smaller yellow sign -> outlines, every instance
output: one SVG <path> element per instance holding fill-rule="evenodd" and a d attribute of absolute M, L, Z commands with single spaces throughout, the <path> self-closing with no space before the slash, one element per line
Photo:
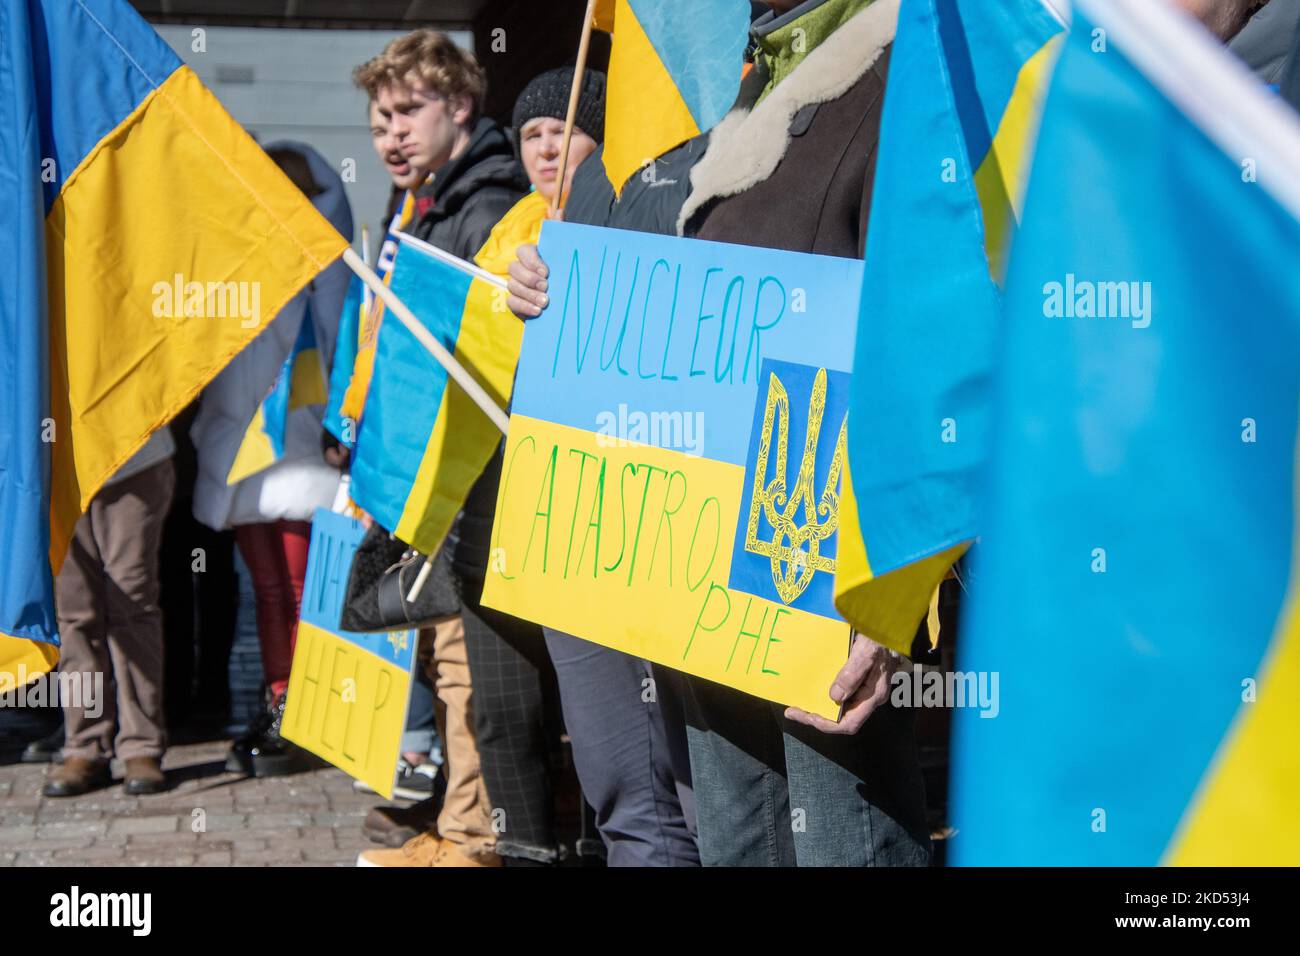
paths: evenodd
<path fill-rule="evenodd" d="M 357 521 L 320 508 L 314 519 L 301 613 L 281 732 L 282 736 L 326 760 L 391 800 L 406 718 L 417 639 L 415 630 L 363 634 L 343 631 L 337 628 L 352 558 L 364 533 Z"/>

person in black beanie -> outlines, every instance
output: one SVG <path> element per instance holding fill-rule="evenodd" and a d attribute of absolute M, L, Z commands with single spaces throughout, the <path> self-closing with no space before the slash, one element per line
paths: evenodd
<path fill-rule="evenodd" d="M 517 99 L 511 122 L 518 133 L 523 163 L 540 194 L 550 203 L 554 194 L 570 93 L 574 76 L 574 67 L 565 67 L 544 72 L 531 80 Z M 566 167 L 564 194 L 569 194 L 574 172 L 603 140 L 604 122 L 605 73 L 588 69 L 583 76 Z"/>
<path fill-rule="evenodd" d="M 700 862 L 694 836 L 694 812 L 679 675 L 632 656 L 546 627 L 546 647 L 557 676 L 565 725 L 571 740 L 573 759 L 585 799 L 592 809 L 610 866 L 695 866 Z M 622 195 L 638 197 L 622 208 L 628 218 L 614 214 L 615 198 L 598 155 L 604 135 L 604 74 L 587 72 L 582 83 L 566 173 L 564 220 L 576 223 L 669 232 L 685 194 L 682 189 L 663 227 L 657 228 L 646 212 L 661 206 L 641 193 L 641 185 L 654 190 L 654 199 L 672 192 L 671 176 L 649 188 L 638 173 L 632 177 Z M 550 199 L 558 171 L 551 170 L 549 192 L 545 181 L 548 162 L 557 165 L 574 70 L 567 68 L 541 74 L 523 90 L 516 105 L 512 121 L 519 131 L 524 162 L 541 198 Z M 506 258 L 506 268 L 515 259 L 520 244 L 516 241 Z M 662 169 L 690 169 L 668 161 Z M 532 161 L 540 155 L 540 169 Z"/>

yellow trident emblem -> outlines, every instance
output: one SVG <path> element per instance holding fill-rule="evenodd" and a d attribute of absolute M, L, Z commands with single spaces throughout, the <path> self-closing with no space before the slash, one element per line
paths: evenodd
<path fill-rule="evenodd" d="M 787 495 L 786 483 L 790 410 L 788 393 L 776 373 L 771 374 L 757 458 L 744 550 L 770 558 L 774 587 L 784 604 L 789 604 L 804 592 L 817 571 L 835 572 L 835 559 L 819 554 L 820 544 L 838 530 L 839 482 L 846 454 L 847 438 L 847 415 L 841 425 L 826 485 L 815 505 L 814 474 L 818 444 L 826 402 L 827 377 L 825 368 L 817 370 L 809 405 L 804 455 L 793 487 Z M 776 476 L 765 484 L 772 442 L 774 420 L 776 424 Z M 758 540 L 759 514 L 764 514 L 773 529 L 772 541 Z M 803 525 L 794 520 L 802 506 Z"/>
<path fill-rule="evenodd" d="M 406 650 L 408 646 L 408 635 L 404 632 L 392 632 L 387 638 L 388 642 L 392 645 L 394 656 L 402 651 Z"/>

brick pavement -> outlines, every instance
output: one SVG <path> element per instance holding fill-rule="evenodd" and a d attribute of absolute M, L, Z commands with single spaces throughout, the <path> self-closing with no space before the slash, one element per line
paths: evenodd
<path fill-rule="evenodd" d="M 220 741 L 171 747 L 163 764 L 175 787 L 167 793 L 142 797 L 126 796 L 119 785 L 76 798 L 45 799 L 40 791 L 50 766 L 15 764 L 0 765 L 0 866 L 49 865 L 102 866 L 352 866 L 359 851 L 374 846 L 361 834 L 360 823 L 369 808 L 382 802 L 382 797 L 353 791 L 351 778 L 330 767 L 287 777 L 256 780 L 223 771 L 228 744 Z M 121 766 L 114 764 L 115 777 L 120 780 Z"/>

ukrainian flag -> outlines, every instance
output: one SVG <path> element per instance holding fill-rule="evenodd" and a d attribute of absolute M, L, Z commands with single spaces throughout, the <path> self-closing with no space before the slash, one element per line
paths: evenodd
<path fill-rule="evenodd" d="M 352 421 L 354 429 L 361 419 L 373 371 L 376 343 L 384 312 L 384 300 L 372 296 L 363 288 L 364 317 L 359 328 L 355 359 L 343 368 L 348 376 L 343 396 L 339 403 L 339 418 Z M 391 272 L 399 246 L 398 235 L 414 222 L 415 202 L 413 193 L 408 191 L 390 223 L 374 269 L 386 286 L 391 284 Z M 335 369 L 340 368 L 336 361 Z"/>
<path fill-rule="evenodd" d="M 891 58 L 867 246 L 849 416 L 849 467 L 844 481 L 841 549 L 836 581 L 836 606 L 856 628 L 901 652 L 907 652 L 934 589 L 976 534 L 975 482 L 988 448 L 989 369 L 1000 319 L 1003 258 L 1019 219 L 1019 207 L 1042 95 L 1063 27 L 1041 0 L 903 0 Z"/>
<path fill-rule="evenodd" d="M 739 89 L 748 34 L 750 8 L 746 0 L 600 0 L 595 13 L 595 28 L 612 33 L 605 111 L 604 166 L 615 192 L 619 193 L 630 175 L 648 162 L 715 125 L 730 110 Z"/>
<path fill-rule="evenodd" d="M 374 520 L 425 555 L 438 550 L 469 492 L 501 440 L 501 433 L 461 388 L 451 383 L 445 370 L 400 322 L 386 320 L 378 328 L 374 366 L 351 464 L 351 496 Z M 392 291 L 503 408 L 509 402 L 524 326 L 506 308 L 505 282 L 499 277 L 403 233 L 400 248 L 390 274 Z"/>
<path fill-rule="evenodd" d="M 51 572 L 57 573 L 77 519 L 102 484 L 160 427 L 181 410 L 308 280 L 341 253 L 346 243 L 124 0 L 0 0 L 0 187 L 7 199 L 0 208 L 0 258 L 7 273 L 0 283 L 0 334 L 4 335 L 0 428 L 0 682 L 24 666 L 29 676 L 56 661 Z"/>
<path fill-rule="evenodd" d="M 1300 864 L 1300 540 L 1297 535 L 1300 350 L 1300 121 L 1196 23 L 1163 3 L 1078 0 L 1073 29 L 1053 78 L 1008 282 L 1006 328 L 1001 353 L 988 512 L 959 668 L 1001 675 L 996 719 L 962 708 L 955 715 L 955 858 L 960 864 Z"/>
<path fill-rule="evenodd" d="M 234 484 L 273 465 L 283 457 L 287 420 L 290 413 L 300 407 L 325 404 L 328 398 L 311 310 L 309 305 L 304 311 L 295 342 L 267 396 L 258 407 L 246 433 L 227 477 L 227 484 Z"/>
<path fill-rule="evenodd" d="M 350 279 L 341 313 L 335 347 L 334 363 L 331 369 L 326 407 L 322 421 L 323 427 L 349 450 L 355 445 L 355 420 L 344 417 L 342 409 L 347 390 L 351 383 L 358 355 L 360 338 L 368 313 L 369 298 L 363 282 L 354 274 Z"/>

